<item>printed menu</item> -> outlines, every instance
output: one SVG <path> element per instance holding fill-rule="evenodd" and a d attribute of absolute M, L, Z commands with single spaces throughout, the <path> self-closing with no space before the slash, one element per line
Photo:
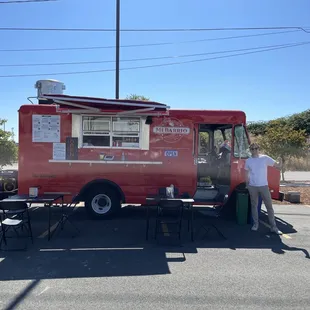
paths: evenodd
<path fill-rule="evenodd" d="M 60 142 L 60 116 L 58 115 L 33 115 L 32 118 L 32 142 Z"/>

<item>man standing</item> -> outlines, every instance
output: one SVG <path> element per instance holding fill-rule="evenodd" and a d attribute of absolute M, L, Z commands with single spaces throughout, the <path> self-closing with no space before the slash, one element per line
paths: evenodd
<path fill-rule="evenodd" d="M 252 215 L 254 224 L 252 228 L 253 231 L 257 231 L 259 227 L 258 210 L 257 211 L 258 200 L 258 196 L 261 195 L 263 201 L 266 207 L 268 214 L 269 222 L 272 230 L 270 231 L 282 236 L 282 232 L 277 228 L 275 220 L 274 213 L 270 191 L 268 185 L 268 181 L 267 176 L 268 166 L 273 166 L 280 169 L 282 165 L 281 159 L 277 162 L 267 155 L 263 155 L 259 154 L 259 145 L 256 143 L 252 143 L 250 146 L 252 157 L 247 159 L 245 164 L 246 176 L 246 182 L 249 193 L 250 194 Z"/>

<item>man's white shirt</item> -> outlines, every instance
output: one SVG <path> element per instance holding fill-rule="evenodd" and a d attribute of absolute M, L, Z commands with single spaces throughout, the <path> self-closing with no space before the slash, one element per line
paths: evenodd
<path fill-rule="evenodd" d="M 268 179 L 267 174 L 268 170 L 268 166 L 274 166 L 275 162 L 272 158 L 266 155 L 260 155 L 257 157 L 252 157 L 247 159 L 245 164 L 245 168 L 249 173 L 249 185 L 252 186 L 264 186 L 268 185 Z"/>

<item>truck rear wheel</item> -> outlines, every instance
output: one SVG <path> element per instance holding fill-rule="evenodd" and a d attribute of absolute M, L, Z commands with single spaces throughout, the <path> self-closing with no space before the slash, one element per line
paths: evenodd
<path fill-rule="evenodd" d="M 98 219 L 103 219 L 115 214 L 120 210 L 121 206 L 120 197 L 117 192 L 117 191 L 110 187 L 106 188 L 102 188 L 98 186 L 91 190 L 85 202 L 85 205 L 91 217 Z"/>

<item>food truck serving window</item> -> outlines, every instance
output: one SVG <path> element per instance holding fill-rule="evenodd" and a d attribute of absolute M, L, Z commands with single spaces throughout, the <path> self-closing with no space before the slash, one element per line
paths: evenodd
<path fill-rule="evenodd" d="M 140 118 L 120 117 L 92 116 L 82 116 L 82 124 L 83 146 L 86 147 L 109 147 L 132 148 L 140 148 L 140 125 L 141 121 Z"/>

